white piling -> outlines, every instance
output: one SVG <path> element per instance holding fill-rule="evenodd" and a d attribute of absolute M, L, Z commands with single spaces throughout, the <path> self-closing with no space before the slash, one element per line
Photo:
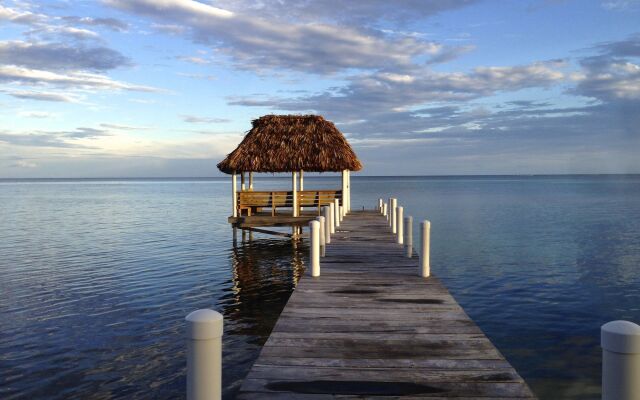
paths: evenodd
<path fill-rule="evenodd" d="M 382 211 L 383 215 L 384 216 L 388 219 L 388 207 L 386 203 L 383 203 Z"/>
<path fill-rule="evenodd" d="M 340 222 L 343 222 L 345 214 L 345 207 L 346 206 L 342 205 L 340 207 Z"/>
<path fill-rule="evenodd" d="M 186 316 L 187 328 L 187 400 L 206 400 L 221 399 L 222 344 L 223 326 L 223 315 L 210 309 L 201 309 L 190 313 Z"/>
<path fill-rule="evenodd" d="M 383 213 L 383 200 L 384 199 L 380 198 L 378 200 L 378 211 L 381 213 Z"/>
<path fill-rule="evenodd" d="M 325 226 L 325 220 L 324 216 L 320 216 L 315 219 L 320 223 L 319 232 L 320 237 L 319 235 L 320 246 L 323 247 L 326 245 Z"/>
<path fill-rule="evenodd" d="M 430 276 L 430 222 L 426 220 L 421 223 L 421 249 L 420 264 L 421 270 L 420 272 L 421 276 L 425 278 Z"/>
<path fill-rule="evenodd" d="M 336 230 L 335 221 L 335 205 L 334 203 L 330 203 L 329 205 L 330 213 L 330 219 L 329 217 L 330 225 L 330 234 L 335 234 Z"/>
<path fill-rule="evenodd" d="M 398 206 L 396 210 L 396 223 L 397 243 L 401 245 L 404 243 L 404 239 L 403 226 L 404 222 L 403 213 L 403 208 L 402 206 Z"/>
<path fill-rule="evenodd" d="M 395 198 L 391 198 L 390 201 L 391 205 L 390 206 L 391 217 L 390 224 L 392 231 L 393 235 L 397 233 L 397 203 L 397 199 Z"/>
<path fill-rule="evenodd" d="M 334 209 L 334 217 L 336 231 L 340 224 L 340 204 L 338 199 L 335 199 L 334 204 L 335 204 Z"/>
<path fill-rule="evenodd" d="M 604 324 L 601 328 L 601 346 L 603 350 L 602 369 L 602 400 L 640 400 L 640 326 L 628 321 L 618 320 Z"/>
<path fill-rule="evenodd" d="M 320 222 L 314 220 L 309 223 L 310 229 L 310 259 L 312 276 L 316 277 L 320 276 Z"/>
<path fill-rule="evenodd" d="M 330 244 L 331 240 L 331 220 L 330 207 L 326 206 L 324 207 L 323 208 L 323 212 L 325 224 L 324 230 L 325 236 L 325 245 Z"/>
<path fill-rule="evenodd" d="M 405 244 L 407 248 L 407 257 L 411 258 L 412 257 L 413 249 L 413 233 L 412 235 L 413 227 L 413 220 L 412 216 L 409 216 L 404 218 L 405 228 Z"/>

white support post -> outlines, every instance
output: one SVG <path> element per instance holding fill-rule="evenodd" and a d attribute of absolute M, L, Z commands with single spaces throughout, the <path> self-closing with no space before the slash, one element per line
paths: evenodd
<path fill-rule="evenodd" d="M 390 206 L 391 210 L 390 211 L 391 213 L 390 224 L 392 231 L 393 235 L 397 233 L 397 199 L 395 198 L 391 198 L 390 201 L 391 205 Z"/>
<path fill-rule="evenodd" d="M 309 223 L 310 229 L 310 257 L 312 277 L 316 277 L 320 276 L 320 222 L 314 220 Z"/>
<path fill-rule="evenodd" d="M 240 173 L 241 177 L 241 191 L 245 191 L 246 190 L 245 179 L 245 172 L 243 171 Z"/>
<path fill-rule="evenodd" d="M 304 180 L 303 176 L 304 174 L 303 170 L 300 170 L 299 183 L 299 190 L 302 191 L 304 190 Z"/>
<path fill-rule="evenodd" d="M 254 187 L 253 174 L 253 172 L 249 172 L 249 190 L 252 191 L 253 191 Z"/>
<path fill-rule="evenodd" d="M 341 202 L 343 207 L 346 207 L 347 202 L 348 198 L 348 185 L 347 181 L 348 177 L 347 178 L 348 171 L 343 169 L 342 174 L 342 200 Z"/>
<path fill-rule="evenodd" d="M 346 210 L 345 206 L 343 205 L 341 205 L 340 208 L 340 220 L 341 224 L 343 222 Z"/>
<path fill-rule="evenodd" d="M 324 216 L 319 216 L 315 219 L 320 223 L 319 233 L 320 237 L 320 246 L 323 247 L 326 245 L 325 238 L 326 237 L 325 232 L 325 225 L 326 225 Z"/>
<path fill-rule="evenodd" d="M 421 247 L 420 264 L 421 270 L 420 272 L 421 276 L 425 278 L 430 276 L 430 222 L 426 220 L 421 223 Z"/>
<path fill-rule="evenodd" d="M 404 218 L 405 222 L 405 234 L 406 238 L 405 242 L 407 249 L 407 257 L 412 259 L 413 251 L 413 220 L 412 216 L 409 216 Z"/>
<path fill-rule="evenodd" d="M 602 400 L 640 400 L 640 326 L 628 321 L 618 320 L 606 323 L 601 328 L 601 346 L 603 350 L 602 369 Z"/>
<path fill-rule="evenodd" d="M 236 174 L 234 171 L 232 174 L 232 215 L 233 217 L 237 217 L 237 199 L 237 185 Z"/>
<path fill-rule="evenodd" d="M 351 204 L 351 171 L 347 170 L 347 195 L 346 210 L 347 214 L 352 211 Z"/>
<path fill-rule="evenodd" d="M 187 315 L 185 319 L 187 323 L 187 400 L 221 400 L 222 345 L 223 325 L 223 315 L 210 309 L 200 309 Z"/>
<path fill-rule="evenodd" d="M 396 212 L 396 223 L 397 243 L 403 246 L 404 240 L 403 226 L 404 222 L 403 212 L 403 208 L 402 206 L 398 206 Z"/>
<path fill-rule="evenodd" d="M 295 172 L 292 172 L 292 190 L 293 196 L 292 203 L 293 207 L 292 216 L 297 217 L 298 215 L 297 186 L 297 172 L 293 171 Z"/>
<path fill-rule="evenodd" d="M 329 206 L 325 206 L 324 208 L 323 206 L 323 212 L 325 224 L 324 232 L 325 234 L 325 245 L 330 244 L 331 240 L 331 213 L 330 208 Z"/>
<path fill-rule="evenodd" d="M 334 204 L 335 204 L 334 209 L 334 215 L 335 225 L 336 231 L 340 224 L 340 201 L 337 199 L 335 199 Z"/>
<path fill-rule="evenodd" d="M 382 209 L 382 213 L 387 219 L 388 221 L 388 207 L 387 203 L 383 203 Z"/>
<path fill-rule="evenodd" d="M 383 214 L 384 214 L 383 211 L 383 202 L 382 198 L 379 198 L 378 203 L 378 211 Z"/>
<path fill-rule="evenodd" d="M 329 220 L 330 224 L 330 234 L 335 234 L 336 230 L 335 221 L 335 203 L 331 203 L 329 204 L 330 216 Z"/>

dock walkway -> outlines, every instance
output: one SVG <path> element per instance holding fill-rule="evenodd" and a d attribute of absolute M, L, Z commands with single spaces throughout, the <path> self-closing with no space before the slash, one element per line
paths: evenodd
<path fill-rule="evenodd" d="M 482 399 L 491 398 L 528 399 L 535 398 L 524 381 L 458 304 L 437 277 L 421 278 L 418 274 L 418 258 L 406 258 L 406 249 L 396 243 L 384 217 L 373 211 L 351 212 L 338 229 L 321 260 L 321 277 L 303 276 L 289 300 L 262 351 L 242 385 L 238 399 L 448 398 Z"/>

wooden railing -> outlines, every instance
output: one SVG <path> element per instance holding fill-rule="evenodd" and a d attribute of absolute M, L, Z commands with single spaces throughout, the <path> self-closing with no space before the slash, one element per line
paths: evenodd
<path fill-rule="evenodd" d="M 277 208 L 293 208 L 293 191 L 242 191 L 238 193 L 238 215 L 245 215 L 250 216 L 265 209 L 270 209 L 272 217 L 276 215 Z M 342 190 L 306 190 L 297 192 L 297 198 L 298 212 L 305 207 L 312 207 L 316 208 L 319 216 L 322 206 L 330 205 L 336 199 L 342 200 Z"/>

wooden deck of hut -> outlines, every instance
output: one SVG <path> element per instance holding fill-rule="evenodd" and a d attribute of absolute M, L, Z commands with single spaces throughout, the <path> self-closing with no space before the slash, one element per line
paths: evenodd
<path fill-rule="evenodd" d="M 481 399 L 494 398 L 527 399 L 535 398 L 524 381 L 458 304 L 438 279 L 432 276 L 426 279 L 419 276 L 417 257 L 407 258 L 405 249 L 396 243 L 384 217 L 374 211 L 353 213 L 346 217 L 326 250 L 326 256 L 321 260 L 321 277 L 304 276 L 289 300 L 262 351 L 242 385 L 238 398 L 242 399 L 423 398 L 448 398 Z"/>

